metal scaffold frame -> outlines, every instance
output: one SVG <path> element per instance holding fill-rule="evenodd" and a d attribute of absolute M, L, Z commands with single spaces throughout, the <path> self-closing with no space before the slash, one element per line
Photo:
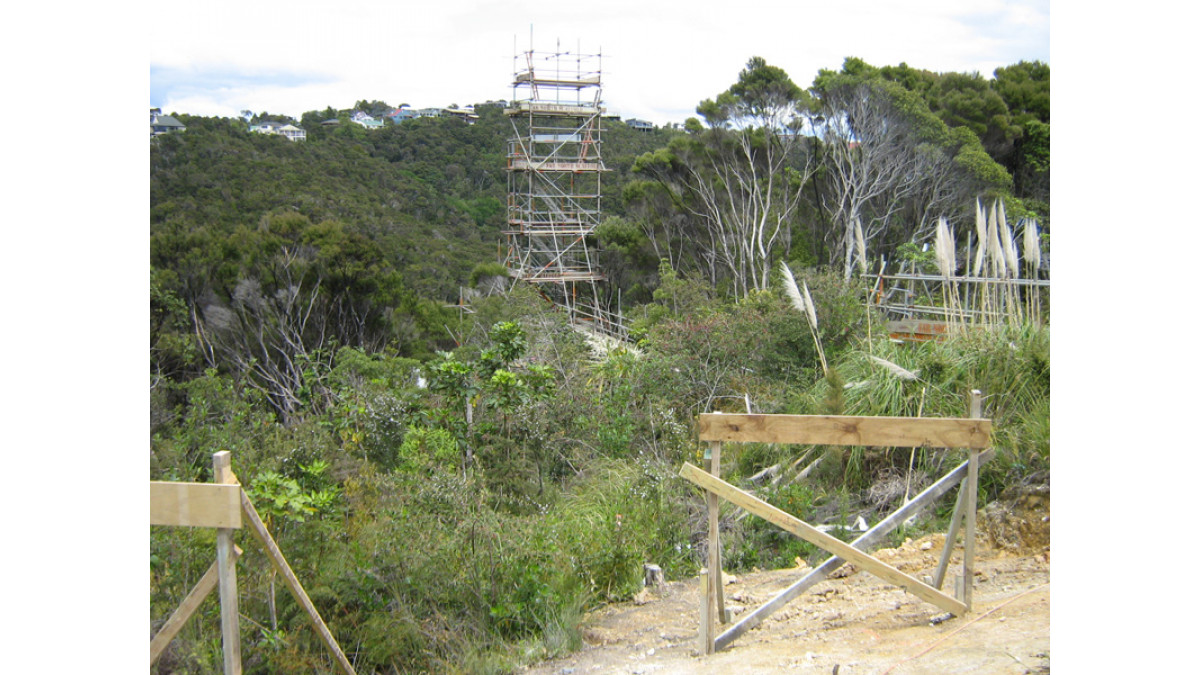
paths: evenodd
<path fill-rule="evenodd" d="M 511 104 L 505 111 L 513 128 L 507 151 L 508 195 L 505 264 L 511 276 L 536 285 L 540 293 L 567 311 L 572 322 L 586 322 L 604 333 L 624 337 L 620 318 L 602 307 L 598 284 L 605 280 L 588 240 L 601 222 L 600 187 L 602 174 L 607 171 L 601 153 L 601 118 L 602 114 L 601 55 L 558 50 L 551 52 L 525 51 L 514 55 L 513 94 Z"/>

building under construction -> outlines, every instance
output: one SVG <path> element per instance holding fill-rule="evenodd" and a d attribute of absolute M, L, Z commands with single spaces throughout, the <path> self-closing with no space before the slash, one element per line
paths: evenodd
<path fill-rule="evenodd" d="M 601 151 L 601 118 L 602 112 L 601 55 L 574 53 L 568 51 L 538 52 L 531 50 L 514 56 L 513 94 L 511 104 L 505 111 L 513 130 L 507 153 L 508 195 L 505 263 L 512 277 L 535 285 L 544 297 L 566 310 L 572 323 L 583 323 L 612 336 L 622 334 L 621 322 L 603 307 L 599 285 L 604 279 L 589 241 L 601 219 L 600 186 L 605 167 Z"/>

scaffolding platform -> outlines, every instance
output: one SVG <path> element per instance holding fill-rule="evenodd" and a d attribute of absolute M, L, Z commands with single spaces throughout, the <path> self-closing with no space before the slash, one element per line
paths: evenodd
<path fill-rule="evenodd" d="M 618 316 L 605 309 L 599 284 L 605 279 L 590 240 L 602 220 L 601 179 L 608 170 L 602 156 L 602 80 L 601 55 L 566 51 L 538 52 L 531 49 L 514 55 L 513 96 L 505 111 L 512 127 L 506 158 L 508 193 L 505 264 L 511 277 L 535 284 L 543 295 L 567 311 L 572 322 L 585 321 L 611 335 L 625 335 Z"/>

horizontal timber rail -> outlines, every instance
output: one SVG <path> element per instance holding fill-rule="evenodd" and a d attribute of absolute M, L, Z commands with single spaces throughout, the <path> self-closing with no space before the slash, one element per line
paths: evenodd
<path fill-rule="evenodd" d="M 699 441 L 722 441 L 891 447 L 936 447 L 981 449 L 990 447 L 991 421 L 986 419 L 966 418 L 920 418 L 796 415 L 728 414 L 699 414 L 698 425 Z"/>

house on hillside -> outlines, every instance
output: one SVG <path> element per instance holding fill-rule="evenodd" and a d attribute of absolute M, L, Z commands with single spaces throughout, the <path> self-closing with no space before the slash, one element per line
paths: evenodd
<path fill-rule="evenodd" d="M 274 121 L 264 121 L 257 124 L 250 125 L 249 130 L 254 133 L 276 134 L 279 128 L 283 126 L 283 123 Z"/>
<path fill-rule="evenodd" d="M 654 129 L 654 125 L 648 121 L 631 118 L 625 121 L 626 125 L 635 130 L 650 131 Z"/>
<path fill-rule="evenodd" d="M 306 140 L 306 131 L 289 123 L 285 123 L 273 121 L 265 121 L 250 127 L 250 132 L 272 135 L 280 135 L 294 142 L 299 141 Z"/>
<path fill-rule="evenodd" d="M 376 119 L 370 115 L 362 111 L 355 111 L 351 117 L 351 121 L 356 123 L 365 128 L 372 129 L 382 128 L 383 124 L 382 120 Z"/>
<path fill-rule="evenodd" d="M 306 131 L 302 128 L 289 124 L 287 124 L 279 128 L 276 133 L 283 136 L 289 140 L 294 142 L 306 140 Z"/>
<path fill-rule="evenodd" d="M 173 117 L 168 115 L 163 115 L 160 108 L 152 108 L 150 112 L 150 136 L 153 137 L 176 131 L 183 131 L 187 129 L 183 124 Z"/>
<path fill-rule="evenodd" d="M 475 113 L 473 107 L 465 108 L 447 108 L 442 110 L 442 116 L 457 118 L 472 126 L 480 117 Z"/>
<path fill-rule="evenodd" d="M 386 116 L 396 124 L 406 120 L 427 117 L 451 117 L 459 119 L 472 126 L 479 118 L 471 105 L 465 108 L 434 108 L 412 109 L 406 106 L 402 106 Z"/>
<path fill-rule="evenodd" d="M 395 124 L 408 119 L 412 119 L 416 117 L 416 112 L 406 105 L 402 105 L 388 113 L 385 118 Z"/>

